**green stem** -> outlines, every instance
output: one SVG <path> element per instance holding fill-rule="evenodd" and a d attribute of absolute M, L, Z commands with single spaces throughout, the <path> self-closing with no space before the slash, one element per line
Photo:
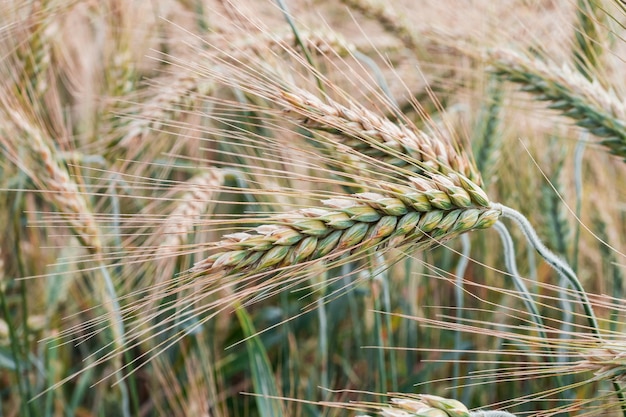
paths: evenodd
<path fill-rule="evenodd" d="M 321 386 L 325 388 L 330 387 L 328 372 L 329 357 L 328 342 L 328 325 L 327 327 L 328 319 L 327 317 L 326 304 L 322 293 L 316 300 L 317 308 L 317 312 L 319 327 L 319 356 L 320 376 Z M 328 400 L 329 391 L 323 390 L 322 395 L 324 401 Z"/>
<path fill-rule="evenodd" d="M 575 212 L 577 219 L 580 219 L 582 208 L 583 181 L 582 174 L 582 168 L 584 151 L 586 146 L 586 138 L 589 134 L 585 134 L 578 142 L 575 149 L 574 162 L 575 195 L 576 199 Z M 575 233 L 573 245 L 572 268 L 575 272 L 578 268 L 578 247 L 580 236 L 580 221 L 577 221 L 575 228 Z"/>
<path fill-rule="evenodd" d="M 299 32 L 295 24 L 291 15 L 288 10 L 287 6 L 283 0 L 276 0 L 277 3 L 292 31 L 294 35 L 296 42 L 300 47 L 304 55 L 311 68 L 316 68 L 316 67 L 311 54 L 299 35 Z M 322 81 L 320 77 L 314 72 L 316 80 L 318 87 L 321 92 L 326 92 Z"/>
<path fill-rule="evenodd" d="M 392 322 L 392 314 L 391 299 L 388 275 L 386 270 L 382 270 L 381 268 L 385 268 L 385 262 L 381 254 L 376 254 L 375 258 L 379 267 L 379 274 L 383 292 L 384 311 L 390 314 L 385 314 L 385 325 L 387 329 L 387 345 L 391 348 L 388 353 L 389 353 L 391 388 L 394 392 L 398 392 L 398 380 L 397 357 L 396 350 L 393 348 L 394 344 Z"/>
<path fill-rule="evenodd" d="M 100 270 L 104 279 L 106 291 L 109 298 L 109 302 L 112 303 L 113 315 L 111 318 L 112 329 L 116 339 L 119 337 L 118 342 L 121 347 L 125 344 L 124 327 L 122 323 L 122 319 L 120 313 L 120 307 L 116 300 L 117 299 L 115 289 L 110 275 L 105 265 L 101 262 Z M 119 386 L 122 399 L 120 404 L 122 413 L 124 417 L 131 417 L 130 409 L 129 392 L 125 381 L 120 370 L 115 371 L 116 382 Z"/>
<path fill-rule="evenodd" d="M 381 314 L 377 313 L 374 313 L 374 333 L 376 340 L 376 345 L 380 347 L 377 351 L 378 358 L 378 384 L 376 388 L 378 392 L 383 393 L 388 392 L 387 383 L 387 370 L 385 360 L 385 350 L 386 344 L 383 335 L 383 328 Z M 382 310 L 380 298 L 376 293 L 376 288 L 379 284 L 382 287 L 386 278 L 384 270 L 379 267 L 375 261 L 375 258 L 370 258 L 370 266 L 369 270 L 370 276 L 370 285 L 374 299 L 374 309 L 378 312 Z M 384 397 L 381 397 L 381 401 L 383 401 Z"/>
<path fill-rule="evenodd" d="M 524 234 L 528 241 L 543 258 L 553 268 L 570 283 L 577 293 L 585 313 L 590 328 L 593 334 L 600 340 L 602 339 L 598 322 L 589 299 L 577 276 L 568 264 L 563 261 L 542 243 L 536 232 L 526 217 L 516 210 L 500 204 L 494 203 L 491 208 L 502 211 L 503 217 L 510 218 L 516 222 Z"/>
<path fill-rule="evenodd" d="M 590 329 L 599 342 L 603 340 L 597 319 L 589 299 L 586 293 L 574 271 L 563 261 L 542 243 L 534 229 L 526 217 L 516 210 L 500 204 L 494 203 L 491 208 L 502 211 L 503 217 L 509 218 L 516 222 L 530 243 L 551 267 L 552 267 L 571 284 L 577 293 L 583 307 Z M 613 382 L 613 386 L 624 416 L 626 417 L 626 398 L 621 388 L 617 382 Z"/>
<path fill-rule="evenodd" d="M 500 236 L 504 250 L 504 259 L 507 270 L 511 276 L 518 291 L 523 295 L 523 299 L 527 309 L 531 314 L 532 321 L 537 325 L 537 332 L 542 339 L 549 340 L 544 330 L 545 328 L 542 317 L 530 292 L 521 277 L 517 268 L 514 245 L 513 240 L 505 225 L 499 221 L 493 226 Z M 562 374 L 555 374 L 556 384 L 561 388 L 567 385 L 564 383 Z M 553 356 L 549 355 L 547 360 L 554 362 Z"/>
<path fill-rule="evenodd" d="M 17 386 L 20 396 L 20 409 L 24 416 L 31 416 L 30 407 L 27 407 L 28 398 L 25 387 L 25 383 L 22 380 L 22 373 L 20 349 L 19 349 L 17 336 L 13 321 L 11 319 L 12 315 L 10 313 L 6 299 L 4 288 L 0 288 L 0 308 L 1 308 L 7 323 L 11 349 L 15 364 L 15 373 Z"/>
<path fill-rule="evenodd" d="M 463 295 L 464 283 L 463 283 L 465 272 L 469 263 L 470 252 L 471 248 L 471 242 L 467 233 L 460 236 L 462 247 L 461 256 L 457 264 L 457 267 L 455 272 L 456 282 L 455 290 L 456 306 L 456 315 L 457 323 L 460 324 L 463 318 L 463 312 L 464 302 Z M 453 380 L 457 381 L 460 376 L 460 367 L 462 336 L 461 332 L 455 332 L 455 348 L 453 370 Z M 456 388 L 456 398 L 460 400 L 462 392 L 462 388 L 458 385 Z"/>

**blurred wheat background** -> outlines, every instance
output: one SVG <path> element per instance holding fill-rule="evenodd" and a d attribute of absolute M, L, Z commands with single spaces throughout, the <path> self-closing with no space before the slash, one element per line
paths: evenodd
<path fill-rule="evenodd" d="M 626 374 L 626 310 L 623 279 L 626 249 L 626 175 L 625 6 L 617 0 L 437 0 L 285 0 L 281 2 L 245 0 L 5 0 L 0 3 L 0 347 L 0 416 L 286 416 L 427 415 L 388 406 L 388 395 L 432 394 L 460 401 L 470 409 L 506 410 L 517 415 L 624 416 L 626 406 L 621 386 Z M 584 296 L 545 262 L 496 202 L 523 212 L 543 241 L 581 280 Z M 584 299 L 588 298 L 599 324 L 595 329 Z"/>

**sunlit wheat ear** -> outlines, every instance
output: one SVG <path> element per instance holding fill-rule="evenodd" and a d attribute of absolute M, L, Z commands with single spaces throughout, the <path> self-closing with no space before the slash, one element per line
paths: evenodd
<path fill-rule="evenodd" d="M 152 132 L 158 131 L 183 113 L 193 110 L 194 104 L 200 96 L 206 96 L 214 93 L 215 86 L 207 79 L 186 71 L 179 71 L 151 81 L 152 86 L 138 98 L 142 102 L 135 111 L 127 108 L 125 118 L 130 121 L 118 130 L 126 132 L 119 142 L 119 146 L 123 148 L 134 148 Z M 295 43 L 293 32 L 290 31 L 280 35 L 251 35 L 228 46 L 228 52 L 222 54 L 226 59 L 246 61 L 251 57 L 257 56 L 267 50 L 279 54 L 293 47 Z M 357 48 L 337 33 L 329 31 L 302 31 L 299 35 L 304 44 L 309 50 L 319 54 L 331 54 L 339 57 L 351 55 Z"/>
<path fill-rule="evenodd" d="M 276 34 L 262 33 L 255 35 L 251 35 L 240 40 L 229 43 L 224 50 L 223 57 L 226 58 L 246 62 L 250 57 L 261 56 L 269 50 L 278 55 L 284 54 L 288 51 L 292 50 L 298 43 L 292 30 Z M 328 30 L 319 30 L 302 30 L 298 32 L 298 37 L 305 48 L 312 53 L 318 55 L 328 55 L 340 57 L 344 57 L 352 55 L 356 50 L 356 46 L 345 38 L 339 33 Z"/>
<path fill-rule="evenodd" d="M 48 73 L 52 60 L 52 49 L 54 45 L 55 36 L 59 29 L 55 16 L 58 16 L 59 10 L 45 10 L 51 5 L 44 5 L 44 2 L 36 2 L 28 17 L 24 23 L 28 24 L 26 39 L 18 45 L 16 52 L 18 61 L 23 65 L 19 76 L 24 78 L 25 83 L 14 91 L 17 95 L 28 94 L 32 95 L 30 99 L 36 101 L 49 88 L 49 77 Z M 21 36 L 17 32 L 13 36 Z"/>
<path fill-rule="evenodd" d="M 410 172 L 435 172 L 445 174 L 453 172 L 460 173 L 478 185 L 481 185 L 481 178 L 473 164 L 465 153 L 456 149 L 446 139 L 434 137 L 423 132 L 405 125 L 395 123 L 353 102 L 346 106 L 328 98 L 324 101 L 306 91 L 295 88 L 291 91 L 282 91 L 276 101 L 285 104 L 285 108 L 301 117 L 301 124 L 312 129 L 325 130 L 337 134 L 339 142 L 373 159 Z"/>
<path fill-rule="evenodd" d="M 559 111 L 562 115 L 575 121 L 576 125 L 584 128 L 602 139 L 600 143 L 607 147 L 611 153 L 626 158 L 626 106 L 623 99 L 612 89 L 607 89 L 597 80 L 589 80 L 579 72 L 567 65 L 558 66 L 537 58 L 531 58 L 515 51 L 506 49 L 495 49 L 488 52 L 486 56 L 494 72 L 511 81 L 521 85 L 521 89 L 533 95 L 536 100 L 549 102 L 549 108 Z"/>
<path fill-rule="evenodd" d="M 427 127 L 420 130 L 399 112 L 393 100 L 366 67 L 354 55 L 354 47 L 336 47 L 333 41 L 310 41 L 305 32 L 303 44 L 309 49 L 322 55 L 330 47 L 332 53 L 322 61 L 330 70 L 323 72 L 311 65 L 299 49 L 273 36 L 274 41 L 251 51 L 233 42 L 224 43 L 219 37 L 207 39 L 203 48 L 193 49 L 194 60 L 187 60 L 183 57 L 163 56 L 163 61 L 205 78 L 218 86 L 256 97 L 253 105 L 240 99 L 230 103 L 211 97 L 206 98 L 207 103 L 237 111 L 247 110 L 258 117 L 269 111 L 275 118 L 295 121 L 313 133 L 323 131 L 335 134 L 334 141 L 326 134 L 311 138 L 336 152 L 360 153 L 364 161 L 369 160 L 374 169 L 382 166 L 386 175 L 409 176 L 426 171 L 446 174 L 450 172 L 459 173 L 480 186 L 482 182 L 470 156 L 464 152 L 450 132 L 445 132 L 428 121 L 428 115 L 423 114 Z M 223 120 L 216 116 L 217 121 L 233 124 L 239 121 Z M 286 110 L 287 114 L 277 115 L 275 108 Z M 395 122 L 380 114 L 394 114 Z"/>
<path fill-rule="evenodd" d="M 592 372 L 597 380 L 607 380 L 622 383 L 626 382 L 626 346 L 622 340 L 605 342 L 598 346 L 585 349 L 582 346 L 579 353 L 581 359 L 573 364 L 573 371 L 585 371 Z"/>
<path fill-rule="evenodd" d="M 118 145 L 123 148 L 132 148 L 137 146 L 148 138 L 150 133 L 160 130 L 182 112 L 193 108 L 193 104 L 198 95 L 210 94 L 212 90 L 211 83 L 188 74 L 182 72 L 153 81 L 155 85 L 150 91 L 151 96 L 140 105 L 136 114 L 124 125 L 118 128 L 123 135 Z"/>
<path fill-rule="evenodd" d="M 467 231 L 486 228 L 494 224 L 499 216 L 499 212 L 489 208 L 489 201 L 481 190 L 459 180 L 457 186 L 447 177 L 437 176 L 433 179 L 415 178 L 416 189 L 407 188 L 405 193 L 363 193 L 323 201 L 328 208 L 316 208 L 304 209 L 270 219 L 268 224 L 257 227 L 251 232 L 244 232 L 227 235 L 218 245 L 218 252 L 194 266 L 193 271 L 205 274 L 221 270 L 250 273 L 263 271 L 273 267 L 292 266 L 320 259 L 330 259 L 354 251 L 363 251 L 380 245 L 394 247 L 402 245 L 428 246 Z"/>

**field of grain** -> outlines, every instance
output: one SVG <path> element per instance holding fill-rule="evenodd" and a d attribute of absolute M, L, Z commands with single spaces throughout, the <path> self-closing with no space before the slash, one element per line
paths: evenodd
<path fill-rule="evenodd" d="M 339 0 L 4 0 L 0 12 L 0 416 L 200 416 L 204 417 L 359 416 L 411 417 L 626 416 L 626 312 L 624 280 L 626 221 L 626 6 L 618 0 Z"/>

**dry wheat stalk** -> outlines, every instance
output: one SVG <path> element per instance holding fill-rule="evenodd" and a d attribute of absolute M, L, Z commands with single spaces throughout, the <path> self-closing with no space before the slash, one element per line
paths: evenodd
<path fill-rule="evenodd" d="M 522 90 L 531 93 L 538 100 L 551 102 L 548 107 L 558 111 L 595 135 L 605 139 L 600 142 L 614 154 L 626 158 L 626 106 L 623 99 L 619 97 L 615 91 L 605 89 L 597 80 L 589 81 L 584 75 L 567 65 L 559 67 L 555 65 L 536 58 L 532 58 L 508 49 L 495 49 L 487 52 L 486 58 L 491 65 L 494 72 L 515 83 L 522 84 Z"/>
<path fill-rule="evenodd" d="M 243 232 L 227 235 L 217 245 L 217 252 L 194 266 L 194 272 L 208 273 L 219 271 L 252 273 L 283 266 L 293 266 L 320 259 L 329 260 L 347 253 L 360 253 L 373 247 L 396 247 L 409 244 L 415 247 L 426 247 L 471 230 L 486 228 L 494 224 L 499 216 L 499 212 L 489 208 L 489 200 L 480 188 L 457 174 L 433 175 L 431 179 L 412 177 L 415 187 L 385 186 L 391 191 L 380 193 L 367 192 L 323 201 L 327 208 L 308 208 L 267 219 L 266 224 L 257 227 L 251 232 Z"/>

